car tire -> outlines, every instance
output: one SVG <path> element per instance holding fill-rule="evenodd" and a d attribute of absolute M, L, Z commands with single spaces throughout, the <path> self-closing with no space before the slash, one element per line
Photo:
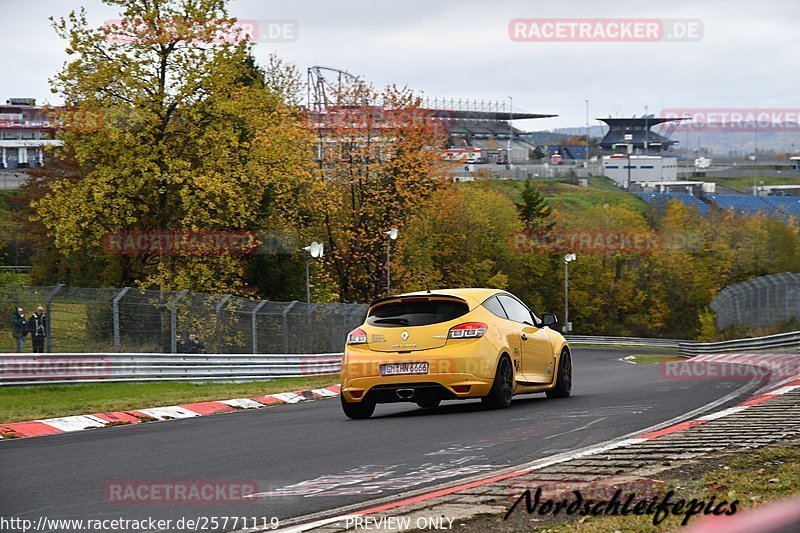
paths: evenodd
<path fill-rule="evenodd" d="M 482 398 L 483 403 L 489 407 L 498 409 L 510 407 L 512 399 L 514 384 L 513 372 L 510 361 L 507 357 L 502 357 L 498 364 L 495 377 L 490 391 L 487 396 Z"/>
<path fill-rule="evenodd" d="M 556 380 L 556 384 L 553 389 L 546 391 L 546 396 L 551 399 L 558 398 L 564 398 L 569 397 L 571 393 L 572 377 L 572 366 L 571 355 L 568 349 L 565 347 L 562 351 L 557 372 Z"/>
<path fill-rule="evenodd" d="M 351 419 L 369 419 L 374 412 L 376 405 L 375 401 L 370 401 L 366 398 L 357 403 L 351 403 L 346 401 L 343 394 L 340 394 L 341 405 L 345 415 Z"/>
<path fill-rule="evenodd" d="M 431 409 L 436 408 L 440 405 L 441 401 L 440 399 L 424 399 L 416 402 L 419 407 L 425 409 Z"/>

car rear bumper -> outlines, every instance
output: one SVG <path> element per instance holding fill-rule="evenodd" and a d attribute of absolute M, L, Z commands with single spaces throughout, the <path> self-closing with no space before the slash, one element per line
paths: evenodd
<path fill-rule="evenodd" d="M 446 399 L 471 398 L 486 396 L 491 388 L 500 348 L 485 338 L 451 342 L 442 347 L 405 353 L 373 351 L 366 347 L 350 345 L 346 347 L 342 365 L 342 392 L 344 399 L 351 403 L 360 401 L 365 397 L 380 403 L 403 401 L 416 402 L 427 398 Z M 429 366 L 427 374 L 381 375 L 381 366 L 386 364 L 426 362 Z M 398 389 L 411 389 L 413 394 L 404 393 L 396 394 Z"/>
<path fill-rule="evenodd" d="M 372 378 L 358 378 L 348 380 L 346 385 L 342 386 L 341 393 L 349 403 L 358 402 L 364 399 L 378 403 L 415 402 L 430 400 L 449 400 L 482 397 L 488 395 L 492 385 L 492 380 L 479 379 L 474 376 L 461 374 L 437 375 L 420 375 L 393 376 L 376 379 Z"/>
<path fill-rule="evenodd" d="M 376 385 L 369 390 L 366 397 L 371 401 L 379 403 L 414 402 L 438 400 L 450 400 L 458 398 L 457 394 L 450 389 L 436 383 L 424 383 L 394 384 L 388 384 Z"/>

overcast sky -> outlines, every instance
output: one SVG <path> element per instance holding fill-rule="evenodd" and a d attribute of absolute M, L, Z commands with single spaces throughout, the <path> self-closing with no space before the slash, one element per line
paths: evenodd
<path fill-rule="evenodd" d="M 646 2 L 639 0 L 602 1 L 352 0 L 234 0 L 229 3 L 231 14 L 241 19 L 297 21 L 300 36 L 293 42 L 258 44 L 254 51 L 261 62 L 273 52 L 303 68 L 320 64 L 345 69 L 379 86 L 391 83 L 410 86 L 432 97 L 504 100 L 513 95 L 515 108 L 561 116 L 522 125 L 528 130 L 584 125 L 587 98 L 591 117 L 642 114 L 646 107 L 657 116 L 662 108 L 799 108 L 800 50 L 800 0 L 741 1 L 737 0 Z M 58 98 L 50 94 L 48 80 L 63 64 L 65 43 L 57 38 L 47 19 L 84 6 L 93 25 L 118 17 L 117 10 L 97 0 L 0 0 L 0 47 L 0 100 L 28 96 L 58 104 Z M 692 42 L 587 43 L 583 42 L 514 42 L 509 36 L 509 21 L 520 18 L 592 19 L 597 18 L 696 19 L 702 23 L 702 39 Z"/>

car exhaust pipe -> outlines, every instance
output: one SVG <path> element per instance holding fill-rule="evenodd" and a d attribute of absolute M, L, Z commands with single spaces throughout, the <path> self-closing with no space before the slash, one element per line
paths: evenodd
<path fill-rule="evenodd" d="M 412 398 L 414 394 L 414 389 L 397 389 L 396 392 L 397 397 L 404 400 L 407 400 Z"/>

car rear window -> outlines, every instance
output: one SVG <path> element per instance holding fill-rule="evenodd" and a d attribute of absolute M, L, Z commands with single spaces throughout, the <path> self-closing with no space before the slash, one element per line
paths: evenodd
<path fill-rule="evenodd" d="M 422 301 L 392 302 L 376 306 L 371 310 L 367 319 L 369 325 L 381 327 L 396 327 L 421 326 L 450 321 L 467 313 L 470 309 L 465 302 L 440 300 Z"/>

